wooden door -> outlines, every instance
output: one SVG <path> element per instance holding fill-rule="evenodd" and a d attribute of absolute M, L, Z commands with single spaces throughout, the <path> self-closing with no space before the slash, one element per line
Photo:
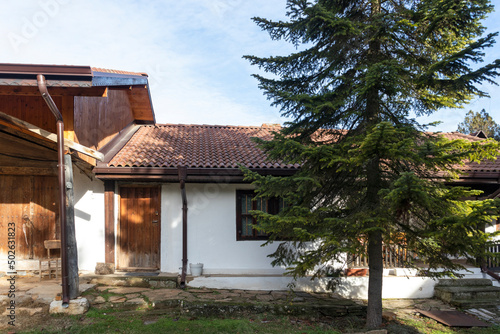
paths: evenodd
<path fill-rule="evenodd" d="M 160 209 L 160 186 L 122 186 L 120 189 L 120 209 L 118 235 L 117 250 L 117 268 L 121 269 L 138 270 L 160 269 L 160 218 L 161 214 Z"/>

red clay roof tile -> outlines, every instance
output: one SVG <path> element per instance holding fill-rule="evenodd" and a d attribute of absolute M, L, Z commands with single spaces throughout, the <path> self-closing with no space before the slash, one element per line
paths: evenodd
<path fill-rule="evenodd" d="M 120 70 L 108 69 L 95 67 L 91 67 L 91 68 L 93 72 L 97 72 L 113 74 L 133 75 L 138 76 L 147 76 L 147 74 L 145 73 L 133 72 Z"/>
<path fill-rule="evenodd" d="M 471 162 L 466 163 L 464 167 L 463 166 L 463 171 L 470 173 L 496 173 L 500 172 L 500 159 L 498 159 L 493 161 L 489 160 L 482 161 L 481 163 Z M 451 132 L 449 133 L 442 133 L 442 135 L 448 139 L 452 140 L 459 139 L 463 139 L 471 141 L 479 141 L 485 139 L 472 135 L 468 135 L 457 132 Z"/>
<path fill-rule="evenodd" d="M 301 166 L 297 164 L 292 165 L 269 161 L 264 153 L 251 138 L 255 137 L 267 140 L 272 139 L 272 132 L 280 129 L 280 125 L 264 124 L 260 127 L 256 126 L 189 125 L 177 124 L 165 124 L 163 125 L 145 125 L 138 130 L 124 147 L 113 157 L 107 166 L 114 167 L 171 167 L 186 166 L 190 168 L 238 168 L 240 164 L 249 168 L 297 169 Z M 485 161 L 480 164 L 474 163 L 468 163 L 463 169 L 468 172 L 500 172 L 500 160 L 495 161 Z M 455 132 L 441 134 L 449 139 L 464 139 L 474 141 L 481 140 L 480 138 Z"/>
<path fill-rule="evenodd" d="M 264 153 L 251 138 L 256 137 L 266 140 L 272 139 L 272 131 L 278 129 L 273 126 L 265 125 L 261 127 L 240 126 L 198 125 L 166 124 L 165 125 L 143 126 L 137 131 L 123 149 L 107 164 L 113 167 L 169 167 L 186 166 L 190 168 L 238 168 L 240 164 L 249 168 L 283 168 L 294 169 L 300 166 L 269 161 Z"/>

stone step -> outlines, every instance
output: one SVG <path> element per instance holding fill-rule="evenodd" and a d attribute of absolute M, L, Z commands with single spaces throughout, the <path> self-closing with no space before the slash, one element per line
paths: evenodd
<path fill-rule="evenodd" d="M 138 287 L 157 288 L 171 288 L 173 289 L 178 288 L 177 276 L 134 276 L 112 275 L 88 275 L 80 277 L 80 280 L 85 280 L 93 284 L 97 284 L 111 286 Z"/>
<path fill-rule="evenodd" d="M 500 299 L 500 288 L 491 286 L 436 286 L 435 289 L 435 296 L 446 302 L 450 302 L 454 300 L 468 300 L 491 299 Z"/>
<path fill-rule="evenodd" d="M 317 316 L 341 317 L 348 316 L 366 316 L 366 306 L 351 302 L 347 303 L 332 303 L 329 305 L 316 305 L 309 303 L 284 303 L 284 304 L 241 302 L 237 303 L 233 302 L 227 302 L 200 300 L 186 301 L 188 300 L 167 300 L 154 303 L 152 307 L 156 314 L 171 314 L 173 309 L 179 309 L 183 312 L 188 312 L 192 316 L 214 316 L 243 315 L 250 313 L 270 313 L 280 315 L 297 316 L 307 314 Z"/>
<path fill-rule="evenodd" d="M 488 299 L 470 300 L 461 300 L 457 299 L 450 302 L 448 303 L 454 306 L 462 309 L 481 308 L 489 309 L 498 310 L 498 306 L 500 305 L 500 299 L 496 298 L 492 299 Z"/>
<path fill-rule="evenodd" d="M 492 281 L 488 279 L 441 279 L 434 288 L 435 296 L 436 297 L 452 305 L 462 308 L 496 308 L 500 303 L 500 287 L 493 286 Z"/>
<path fill-rule="evenodd" d="M 438 283 L 437 282 L 436 287 L 451 287 L 472 286 L 492 286 L 492 280 L 488 279 L 468 278 L 470 279 L 440 279 Z"/>

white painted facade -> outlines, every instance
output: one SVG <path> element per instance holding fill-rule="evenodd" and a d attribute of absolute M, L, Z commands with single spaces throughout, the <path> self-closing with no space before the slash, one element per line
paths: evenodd
<path fill-rule="evenodd" d="M 277 244 L 261 247 L 264 241 L 236 241 L 236 190 L 245 189 L 252 189 L 251 185 L 245 184 L 226 184 L 222 183 L 194 184 L 187 183 L 186 188 L 188 207 L 188 215 L 187 219 L 188 231 L 188 263 L 203 263 L 203 274 L 210 274 L 259 275 L 282 274 L 285 270 L 281 268 L 273 268 L 270 263 L 272 259 L 267 256 L 276 250 Z M 179 184 L 163 184 L 161 195 L 162 208 L 161 223 L 161 272 L 178 273 L 182 263 L 182 209 L 181 192 Z"/>
<path fill-rule="evenodd" d="M 282 274 L 285 270 L 281 268 L 273 268 L 267 255 L 275 251 L 278 244 L 262 247 L 263 241 L 236 241 L 236 190 L 252 188 L 247 184 L 186 184 L 186 189 L 188 204 L 188 263 L 204 263 L 203 274 L 259 275 Z M 105 232 L 104 183 L 94 178 L 92 179 L 75 168 L 74 173 L 75 207 L 75 221 L 79 266 L 81 271 L 94 271 L 96 264 L 105 261 Z M 161 189 L 161 250 L 160 271 L 167 273 L 178 273 L 182 264 L 182 201 L 179 183 L 164 183 Z M 118 228 L 118 196 L 116 196 L 115 207 L 115 232 Z"/>
<path fill-rule="evenodd" d="M 203 263 L 203 275 L 188 282 L 188 286 L 195 287 L 224 288 L 258 290 L 286 290 L 292 281 L 290 277 L 282 276 L 284 269 L 270 266 L 272 259 L 267 256 L 274 252 L 279 244 L 274 244 L 262 247 L 263 241 L 236 241 L 236 190 L 253 189 L 250 184 L 231 184 L 219 183 L 197 184 L 187 183 L 186 188 L 188 207 L 188 263 Z M 97 263 L 105 261 L 105 231 L 104 182 L 91 178 L 75 168 L 74 175 L 76 235 L 80 270 L 93 272 Z M 160 271 L 164 273 L 179 274 L 182 263 L 182 198 L 179 183 L 163 183 L 161 187 L 161 256 Z M 425 277 L 416 277 L 414 272 L 398 272 L 393 269 L 384 271 L 383 298 L 432 298 L 436 281 Z M 368 277 L 347 277 L 342 279 L 336 292 L 345 297 L 367 299 Z M 300 278 L 295 284 L 295 290 L 323 292 L 327 291 L 327 279 L 311 280 L 307 278 Z M 485 277 L 477 268 L 470 272 L 464 272 L 467 278 Z M 117 195 L 115 201 L 115 231 L 117 231 L 119 204 Z"/>
<path fill-rule="evenodd" d="M 105 215 L 104 200 L 104 185 L 103 181 L 91 178 L 75 167 L 73 168 L 74 179 L 75 215 L 75 230 L 78 252 L 78 256 L 79 270 L 86 271 L 94 271 L 97 262 L 104 262 L 105 250 L 105 242 L 104 219 Z"/>

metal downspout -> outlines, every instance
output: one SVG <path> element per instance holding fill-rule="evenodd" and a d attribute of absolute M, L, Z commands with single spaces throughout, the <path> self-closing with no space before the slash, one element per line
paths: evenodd
<path fill-rule="evenodd" d="M 64 124 L 62 115 L 48 92 L 44 75 L 38 74 L 37 79 L 38 87 L 42 97 L 57 120 L 57 133 L 58 155 L 58 169 L 59 191 L 59 209 L 61 232 L 61 265 L 62 287 L 62 307 L 68 307 L 69 301 L 69 293 L 67 259 L 66 226 L 66 196 L 65 175 L 64 152 Z"/>
<path fill-rule="evenodd" d="M 496 272 L 491 271 L 484 265 L 482 266 L 481 267 L 481 272 L 486 274 L 493 278 L 494 279 L 500 282 L 500 276 L 495 273 Z"/>
<path fill-rule="evenodd" d="M 187 175 L 187 166 L 178 166 L 178 172 L 181 192 L 182 198 L 182 239 L 182 268 L 180 286 L 183 290 L 185 288 L 187 267 L 188 260 L 187 255 L 187 212 L 188 208 L 186 191 L 185 186 L 185 182 Z"/>

